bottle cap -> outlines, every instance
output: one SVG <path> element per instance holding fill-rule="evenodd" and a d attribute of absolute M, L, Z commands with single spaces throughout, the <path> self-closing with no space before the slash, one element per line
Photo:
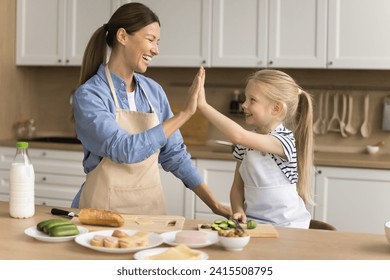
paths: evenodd
<path fill-rule="evenodd" d="M 16 145 L 17 148 L 28 148 L 28 142 L 17 142 Z"/>

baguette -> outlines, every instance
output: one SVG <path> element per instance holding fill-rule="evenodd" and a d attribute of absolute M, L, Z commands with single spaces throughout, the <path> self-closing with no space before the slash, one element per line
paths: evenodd
<path fill-rule="evenodd" d="M 125 221 L 123 217 L 117 212 L 109 210 L 98 209 L 88 208 L 84 208 L 86 209 L 81 209 L 78 215 L 78 216 L 80 223 L 88 225 L 97 225 L 115 227 L 121 227 L 124 223 Z"/>

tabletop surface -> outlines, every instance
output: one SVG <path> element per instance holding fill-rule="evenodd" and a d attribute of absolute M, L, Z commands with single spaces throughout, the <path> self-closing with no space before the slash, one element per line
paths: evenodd
<path fill-rule="evenodd" d="M 251 238 L 250 242 L 241 252 L 232 252 L 224 250 L 219 243 L 204 248 L 198 249 L 208 254 L 210 260 L 255 260 L 259 259 L 268 260 L 367 260 L 390 260 L 390 245 L 387 241 L 384 234 L 365 234 L 336 231 L 298 229 L 277 227 L 280 237 L 272 238 Z M 24 219 L 14 219 L 9 216 L 8 207 L 8 202 L 0 202 L 0 227 L 1 231 L 0 252 L 0 259 L 17 260 L 28 260 L 32 259 L 41 260 L 93 260 L 97 259 L 116 260 L 128 260 L 133 259 L 133 253 L 120 254 L 99 252 L 82 246 L 73 241 L 55 243 L 39 241 L 25 234 L 24 230 L 43 220 L 55 217 L 50 212 L 52 207 L 46 206 L 36 206 L 36 213 L 32 218 Z M 196 229 L 198 224 L 206 221 L 186 220 L 183 229 Z M 85 226 L 91 231 L 101 230 L 101 227 Z M 166 243 L 158 247 L 170 247 Z"/>

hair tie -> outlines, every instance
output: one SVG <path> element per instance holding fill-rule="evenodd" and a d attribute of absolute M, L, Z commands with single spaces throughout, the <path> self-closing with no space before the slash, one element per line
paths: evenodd
<path fill-rule="evenodd" d="M 103 24 L 103 26 L 102 26 L 106 32 L 108 31 L 108 27 L 107 24 Z"/>
<path fill-rule="evenodd" d="M 302 90 L 301 88 L 298 88 L 298 95 L 301 95 L 303 91 Z"/>

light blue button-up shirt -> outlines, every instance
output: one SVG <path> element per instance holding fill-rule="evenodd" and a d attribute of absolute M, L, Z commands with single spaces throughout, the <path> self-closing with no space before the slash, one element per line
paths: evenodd
<path fill-rule="evenodd" d="M 146 131 L 138 134 L 131 134 L 120 128 L 115 119 L 115 105 L 104 70 L 104 65 L 100 65 L 97 73 L 84 84 L 78 88 L 73 97 L 73 106 L 77 137 L 82 142 L 84 149 L 83 167 L 86 173 L 92 171 L 99 163 L 103 157 L 108 157 L 115 162 L 122 163 L 133 163 L 143 161 L 160 149 L 159 162 L 165 171 L 171 172 L 184 183 L 187 188 L 192 189 L 199 185 L 203 180 L 193 164 L 184 144 L 181 133 L 177 131 L 167 139 L 163 131 L 161 123 L 173 116 L 166 94 L 160 85 L 151 79 L 135 72 L 134 76 L 136 81 L 135 100 L 137 111 L 142 112 L 152 112 L 142 89 L 146 93 L 159 119 L 160 124 Z M 123 79 L 113 73 L 111 73 L 119 104 L 122 109 L 129 109 L 126 88 L 126 84 Z"/>

